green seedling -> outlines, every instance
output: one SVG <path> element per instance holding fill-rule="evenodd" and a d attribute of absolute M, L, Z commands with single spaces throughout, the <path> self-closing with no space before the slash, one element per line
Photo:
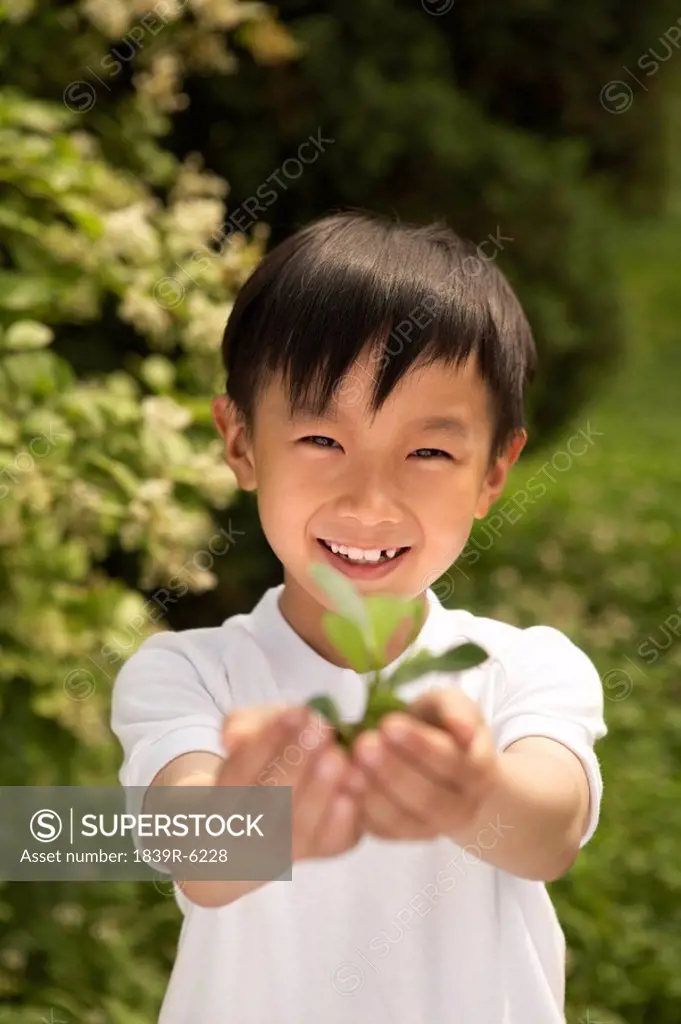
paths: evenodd
<path fill-rule="evenodd" d="M 422 650 L 402 661 L 389 676 L 382 671 L 387 661 L 386 646 L 398 626 L 409 616 L 411 621 L 408 643 L 413 642 L 426 618 L 418 598 L 409 599 L 393 595 L 361 595 L 347 578 L 331 566 L 314 562 L 310 567 L 311 575 L 331 600 L 336 611 L 324 611 L 321 621 L 328 639 L 359 674 L 371 673 L 364 717 L 357 723 L 343 722 L 335 702 L 327 694 L 309 700 L 307 705 L 322 714 L 333 725 L 339 743 L 349 749 L 361 731 L 375 728 L 385 713 L 397 710 L 409 712 L 409 705 L 395 693 L 398 687 L 429 672 L 459 672 L 476 666 L 488 658 L 487 652 L 477 645 L 469 642 L 451 648 L 439 656 Z"/>

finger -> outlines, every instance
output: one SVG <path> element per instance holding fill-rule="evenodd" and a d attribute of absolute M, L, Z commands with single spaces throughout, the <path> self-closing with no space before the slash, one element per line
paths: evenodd
<path fill-rule="evenodd" d="M 472 741 L 466 750 L 461 750 L 447 732 L 415 721 L 408 716 L 392 712 L 382 719 L 379 727 L 381 736 L 385 737 L 389 745 L 415 764 L 428 776 L 446 786 L 466 800 L 480 798 L 493 784 L 497 776 L 495 766 L 498 757 L 492 734 L 484 722 L 477 730 Z"/>
<path fill-rule="evenodd" d="M 270 771 L 277 755 L 287 743 L 291 741 L 300 730 L 304 718 L 304 708 L 289 708 L 283 711 L 266 716 L 255 730 L 250 722 L 245 728 L 245 733 L 228 754 L 216 781 L 217 785 L 247 786 L 256 784 L 260 776 Z"/>
<path fill-rule="evenodd" d="M 255 707 L 235 708 L 225 719 L 222 730 L 223 741 L 228 750 L 235 748 L 237 744 L 251 737 L 267 722 L 275 718 L 290 708 L 290 705 L 280 702 Z"/>
<path fill-rule="evenodd" d="M 293 826 L 294 836 L 293 845 L 294 859 L 310 855 L 309 851 L 313 849 L 312 839 L 321 820 L 325 815 L 329 802 L 339 787 L 344 771 L 344 760 L 340 750 L 332 748 L 318 753 L 311 768 L 307 772 L 304 781 L 293 794 Z"/>
<path fill-rule="evenodd" d="M 334 746 L 334 730 L 324 726 L 322 717 L 309 709 L 305 709 L 301 727 L 279 753 L 276 762 L 279 785 L 290 786 L 296 791 L 300 790 L 305 784 L 324 750 Z"/>
<path fill-rule="evenodd" d="M 388 791 L 380 781 L 372 778 L 369 782 L 362 804 L 364 811 L 363 826 L 366 830 L 385 838 L 427 839 L 449 834 L 469 821 L 476 805 L 466 794 L 450 794 L 447 803 L 430 805 L 433 809 L 432 817 L 426 820 L 405 808 L 395 792 Z"/>
<path fill-rule="evenodd" d="M 336 855 L 348 849 L 357 843 L 361 835 L 360 819 L 356 802 L 348 793 L 338 792 L 328 802 L 326 810 L 315 831 L 311 841 L 311 846 L 316 856 L 322 857 Z"/>
<path fill-rule="evenodd" d="M 443 730 L 416 720 L 406 714 L 394 712 L 384 716 L 379 725 L 379 732 L 387 747 L 408 761 L 429 778 L 436 783 L 456 791 L 460 790 L 464 782 L 466 756 L 449 733 Z"/>
<path fill-rule="evenodd" d="M 241 743 L 246 742 L 257 736 L 265 725 L 287 716 L 292 727 L 298 726 L 300 730 L 299 742 L 303 749 L 312 749 L 323 737 L 334 737 L 334 730 L 330 723 L 320 714 L 305 706 L 293 706 L 281 703 L 250 708 L 236 709 L 227 718 L 223 726 L 223 738 L 225 746 L 233 752 Z M 281 724 L 286 725 L 285 719 Z"/>
<path fill-rule="evenodd" d="M 392 796 L 384 792 L 372 779 L 368 786 L 362 802 L 362 828 L 382 838 L 403 839 L 432 839 L 437 833 L 431 825 L 413 816 L 394 800 Z"/>
<path fill-rule="evenodd" d="M 255 746 L 263 752 L 264 766 L 252 780 L 258 784 L 288 786 L 295 785 L 310 753 L 318 747 L 323 748 L 329 744 L 334 736 L 334 731 L 321 715 L 304 706 L 274 705 L 264 708 L 253 709 L 253 714 L 235 723 L 236 743 L 232 743 L 233 758 L 239 755 L 244 746 Z M 250 760 L 246 771 L 253 770 Z"/>
<path fill-rule="evenodd" d="M 417 718 L 446 730 L 464 750 L 468 747 L 482 720 L 480 710 L 474 702 L 459 690 L 452 688 L 423 694 L 410 705 L 410 712 Z"/>
<path fill-rule="evenodd" d="M 499 777 L 499 755 L 491 731 L 486 728 L 479 729 L 465 755 L 462 776 L 466 790 L 474 795 L 481 795 L 495 785 Z"/>
<path fill-rule="evenodd" d="M 364 767 L 373 785 L 380 789 L 410 816 L 419 821 L 437 825 L 446 824 L 453 802 L 458 795 L 457 791 L 425 774 L 421 766 L 403 756 L 400 752 L 390 748 L 378 733 L 368 731 L 356 742 L 355 753 L 357 758 Z"/>
<path fill-rule="evenodd" d="M 342 785 L 342 789 L 352 796 L 360 798 L 366 789 L 366 778 L 364 773 L 361 768 L 355 765 L 350 762 L 347 769 L 347 773 Z"/>

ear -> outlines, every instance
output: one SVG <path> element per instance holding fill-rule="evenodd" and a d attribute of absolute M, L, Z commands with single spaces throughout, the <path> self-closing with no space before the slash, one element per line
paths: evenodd
<path fill-rule="evenodd" d="M 211 404 L 213 421 L 224 443 L 224 459 L 234 473 L 240 487 L 244 490 L 256 490 L 255 464 L 252 440 L 246 428 L 243 418 L 228 395 L 224 394 L 213 398 Z"/>
<path fill-rule="evenodd" d="M 509 472 L 521 453 L 527 441 L 527 432 L 523 429 L 515 434 L 502 455 L 498 456 L 487 470 L 480 493 L 474 516 L 479 519 L 484 518 L 488 513 L 490 506 L 495 502 L 502 492 Z"/>

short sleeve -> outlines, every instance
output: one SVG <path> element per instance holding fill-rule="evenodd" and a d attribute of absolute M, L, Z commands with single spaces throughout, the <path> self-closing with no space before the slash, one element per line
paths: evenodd
<path fill-rule="evenodd" d="M 220 707 L 203 681 L 201 660 L 182 642 L 180 633 L 161 633 L 148 638 L 123 666 L 114 683 L 112 695 L 111 726 L 123 749 L 123 762 L 119 772 L 120 785 L 147 787 L 161 768 L 178 755 L 192 751 L 207 751 L 225 757 L 221 741 L 222 722 L 228 707 Z"/>
<path fill-rule="evenodd" d="M 608 732 L 604 719 L 603 689 L 597 670 L 587 655 L 561 632 L 549 626 L 535 626 L 521 631 L 516 641 L 509 646 L 500 658 L 503 670 L 491 725 L 497 748 L 502 751 L 518 739 L 531 736 L 541 736 L 557 740 L 567 747 L 580 759 L 588 780 L 590 795 L 589 819 L 580 846 L 584 846 L 592 837 L 598 824 L 603 787 L 599 762 L 594 750 L 594 744 Z"/>

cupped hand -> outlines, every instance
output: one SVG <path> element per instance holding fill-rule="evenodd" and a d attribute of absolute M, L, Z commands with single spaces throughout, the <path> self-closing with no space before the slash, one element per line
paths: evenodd
<path fill-rule="evenodd" d="M 309 858 L 334 856 L 353 847 L 361 836 L 361 796 L 364 786 L 363 774 L 351 761 L 350 755 L 335 742 L 334 731 L 327 721 L 309 708 L 280 705 L 268 705 L 236 710 L 225 719 L 223 734 L 228 755 L 216 780 L 216 784 L 233 786 L 272 785 L 290 786 L 292 790 L 292 849 L 294 862 Z"/>

